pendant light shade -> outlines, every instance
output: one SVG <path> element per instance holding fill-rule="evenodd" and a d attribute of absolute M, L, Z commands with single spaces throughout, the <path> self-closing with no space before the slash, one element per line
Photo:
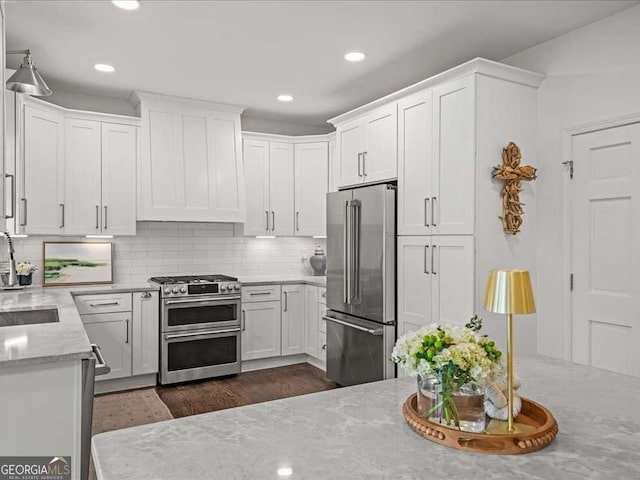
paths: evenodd
<path fill-rule="evenodd" d="M 13 53 L 25 54 L 23 62 L 18 68 L 16 72 L 7 80 L 6 87 L 10 90 L 20 93 L 36 96 L 48 96 L 53 93 L 42 78 L 33 64 L 29 50 L 23 51 L 8 51 L 7 54 L 15 54 Z"/>

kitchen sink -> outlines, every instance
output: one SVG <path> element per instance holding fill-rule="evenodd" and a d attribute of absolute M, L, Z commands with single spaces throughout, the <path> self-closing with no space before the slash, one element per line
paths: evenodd
<path fill-rule="evenodd" d="M 5 311 L 0 311 L 0 327 L 6 326 L 38 324 L 59 322 L 59 318 L 57 308 L 34 309 L 29 309 Z"/>

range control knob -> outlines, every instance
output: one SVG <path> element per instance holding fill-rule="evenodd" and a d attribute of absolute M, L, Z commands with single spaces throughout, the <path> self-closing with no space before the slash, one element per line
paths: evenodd
<path fill-rule="evenodd" d="M 171 289 L 169 288 L 165 288 L 164 291 L 165 294 L 169 294 L 171 293 Z"/>
<path fill-rule="evenodd" d="M 240 290 L 240 285 L 241 284 L 237 283 L 234 285 L 234 289 L 238 291 Z"/>
<path fill-rule="evenodd" d="M 185 292 L 186 294 L 187 290 L 185 287 L 181 287 L 183 288 L 180 288 L 180 292 L 184 294 Z"/>
<path fill-rule="evenodd" d="M 220 291 L 223 292 L 225 292 L 227 290 L 227 286 L 226 284 L 222 284 L 220 287 Z"/>
<path fill-rule="evenodd" d="M 178 289 L 177 287 L 174 287 L 172 290 L 173 293 L 176 294 L 177 294 L 179 290 Z"/>

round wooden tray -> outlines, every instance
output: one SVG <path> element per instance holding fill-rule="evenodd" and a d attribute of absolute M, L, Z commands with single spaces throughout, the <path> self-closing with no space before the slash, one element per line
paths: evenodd
<path fill-rule="evenodd" d="M 449 447 L 471 452 L 501 455 L 523 454 L 533 452 L 544 448 L 554 441 L 558 431 L 558 425 L 551 412 L 541 405 L 526 398 L 522 398 L 522 409 L 515 421 L 516 425 L 527 432 L 475 433 L 460 430 L 431 422 L 417 413 L 417 394 L 412 394 L 403 405 L 403 413 L 406 420 L 415 432 L 427 439 Z"/>

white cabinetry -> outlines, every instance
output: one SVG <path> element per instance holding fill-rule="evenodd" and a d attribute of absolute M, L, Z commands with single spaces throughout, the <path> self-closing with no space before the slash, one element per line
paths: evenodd
<path fill-rule="evenodd" d="M 265 301 L 261 302 L 243 303 L 242 308 L 242 338 L 241 343 L 242 352 L 241 357 L 242 361 L 281 356 L 281 322 L 280 301 Z"/>
<path fill-rule="evenodd" d="M 290 236 L 294 234 L 294 148 L 292 144 L 280 142 L 270 142 L 269 151 L 269 187 L 270 225 L 270 231 L 272 235 L 281 235 Z"/>
<path fill-rule="evenodd" d="M 397 103 L 391 103 L 360 117 L 341 124 L 337 124 L 338 178 L 338 187 L 396 179 L 397 175 Z"/>
<path fill-rule="evenodd" d="M 304 285 L 283 285 L 282 290 L 282 356 L 305 353 L 305 304 Z"/>
<path fill-rule="evenodd" d="M 132 297 L 132 338 L 133 342 L 132 353 L 132 375 L 153 374 L 158 373 L 159 337 L 159 296 L 158 292 L 133 292 Z"/>
<path fill-rule="evenodd" d="M 241 107 L 196 101 L 136 91 L 139 112 L 142 118 L 142 150 L 138 173 L 138 220 L 225 222 L 242 222 L 245 218 L 244 193 L 244 176 L 242 166 L 240 119 Z"/>
<path fill-rule="evenodd" d="M 305 353 L 315 357 L 319 357 L 318 344 L 319 313 L 320 313 L 318 306 L 318 287 L 307 285 L 305 287 L 305 316 L 306 320 L 305 335 Z"/>
<path fill-rule="evenodd" d="M 326 195 L 328 191 L 328 142 L 319 142 L 317 143 L 303 143 L 295 145 L 295 234 L 303 236 L 326 235 Z"/>
<path fill-rule="evenodd" d="M 96 377 L 96 382 L 132 376 L 131 336 L 131 312 L 119 312 L 117 313 L 109 313 L 86 315 L 82 316 L 82 320 L 89 339 L 100 347 L 105 360 L 111 369 L 110 373 Z"/>

